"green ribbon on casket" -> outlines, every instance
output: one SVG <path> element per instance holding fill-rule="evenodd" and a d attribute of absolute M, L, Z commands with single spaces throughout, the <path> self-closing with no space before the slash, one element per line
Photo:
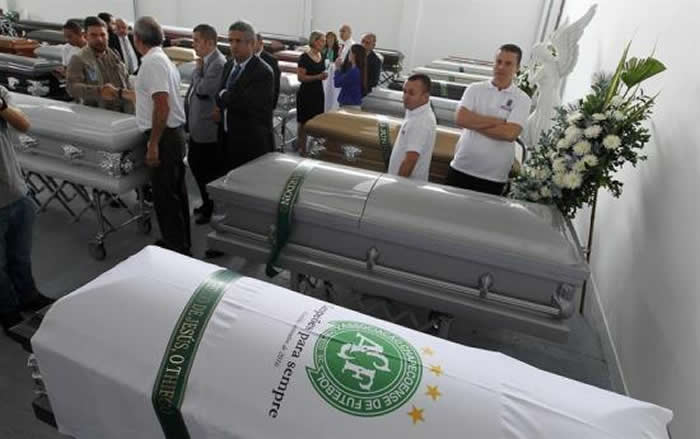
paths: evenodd
<path fill-rule="evenodd" d="M 305 178 L 315 165 L 314 161 L 304 160 L 296 167 L 287 181 L 280 197 L 278 208 L 277 222 L 272 250 L 266 266 L 266 276 L 271 277 L 278 275 L 280 271 L 276 270 L 274 266 L 281 251 L 286 244 L 291 234 L 293 218 L 293 212 L 300 190 Z"/>
<path fill-rule="evenodd" d="M 385 167 L 385 171 L 388 171 L 389 164 L 392 150 L 393 146 L 391 142 L 390 127 L 388 121 L 384 118 L 380 117 L 378 121 L 378 138 L 384 162 Z"/>
<path fill-rule="evenodd" d="M 154 386 L 152 394 L 152 403 L 166 439 L 190 439 L 190 435 L 186 426 L 181 412 L 181 408 L 185 395 L 190 372 L 196 356 L 199 345 L 209 321 L 215 309 L 228 287 L 241 276 L 236 273 L 223 269 L 215 272 L 201 283 L 184 308 L 173 330 L 162 360 Z"/>

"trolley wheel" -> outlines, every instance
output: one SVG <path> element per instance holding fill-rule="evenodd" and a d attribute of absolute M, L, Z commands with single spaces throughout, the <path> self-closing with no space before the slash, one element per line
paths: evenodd
<path fill-rule="evenodd" d="M 90 256 L 96 260 L 101 261 L 106 258 L 106 250 L 103 242 L 93 241 L 88 242 L 88 249 Z"/>
<path fill-rule="evenodd" d="M 137 221 L 137 226 L 139 231 L 142 233 L 147 235 L 151 233 L 152 229 L 152 221 L 149 215 L 148 217 L 142 218 Z"/>

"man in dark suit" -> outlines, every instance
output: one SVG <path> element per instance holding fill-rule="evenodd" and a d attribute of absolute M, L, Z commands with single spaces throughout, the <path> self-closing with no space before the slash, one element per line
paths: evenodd
<path fill-rule="evenodd" d="M 260 33 L 256 33 L 256 55 L 260 57 L 264 62 L 270 66 L 273 72 L 274 76 L 274 92 L 273 109 L 277 107 L 280 90 L 281 72 L 279 68 L 278 62 L 276 58 L 275 58 L 264 50 L 264 46 L 263 39 Z"/>
<path fill-rule="evenodd" d="M 129 34 L 129 28 L 127 23 L 123 19 L 119 18 L 115 22 L 115 31 L 118 41 L 117 48 L 116 50 L 127 67 L 129 74 L 134 74 L 137 72 L 141 59 L 141 55 L 134 49 L 133 35 Z"/>
<path fill-rule="evenodd" d="M 365 48 L 367 55 L 367 76 L 368 88 L 367 93 L 371 92 L 373 88 L 377 86 L 379 82 L 382 69 L 383 59 L 374 50 L 376 46 L 376 35 L 372 33 L 367 33 L 362 36 L 361 44 Z"/>
<path fill-rule="evenodd" d="M 251 24 L 239 20 L 229 27 L 229 41 L 233 58 L 226 63 L 222 77 L 221 90 L 217 97 L 217 102 L 221 121 L 219 137 L 228 160 L 228 170 L 233 169 L 274 150 L 274 142 L 272 120 L 274 93 L 274 79 L 272 69 L 255 54 L 256 34 Z"/>
<path fill-rule="evenodd" d="M 107 12 L 100 12 L 97 16 L 105 22 L 107 26 L 108 38 L 108 47 L 115 51 L 118 55 L 120 53 L 119 48 L 120 44 L 119 39 L 115 32 L 115 27 L 116 25 L 115 20 L 112 14 Z"/>

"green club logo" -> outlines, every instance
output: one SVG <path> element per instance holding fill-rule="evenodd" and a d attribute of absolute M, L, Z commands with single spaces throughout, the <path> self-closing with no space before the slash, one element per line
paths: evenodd
<path fill-rule="evenodd" d="M 335 408 L 351 415 L 367 417 L 385 415 L 398 409 L 412 397 L 420 385 L 422 374 L 422 364 L 419 354 L 407 341 L 396 335 L 378 327 L 358 322 L 341 321 L 332 323 L 332 327 L 320 335 L 314 347 L 314 368 L 307 368 L 308 375 L 314 388 L 325 401 Z"/>

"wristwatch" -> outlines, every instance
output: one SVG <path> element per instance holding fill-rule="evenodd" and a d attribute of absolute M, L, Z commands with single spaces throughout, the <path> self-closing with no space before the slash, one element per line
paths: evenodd
<path fill-rule="evenodd" d="M 1 101 L 0 107 L 0 111 L 3 111 L 7 109 L 8 107 L 7 101 L 2 97 L 0 97 L 0 103 Z"/>

